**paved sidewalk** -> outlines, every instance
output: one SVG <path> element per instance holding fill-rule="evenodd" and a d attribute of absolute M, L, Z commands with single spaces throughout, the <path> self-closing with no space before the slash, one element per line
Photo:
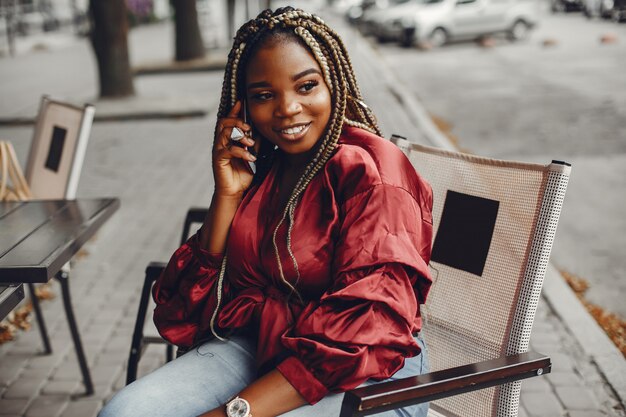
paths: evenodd
<path fill-rule="evenodd" d="M 42 304 L 51 334 L 54 354 L 44 357 L 37 329 L 21 333 L 17 340 L 0 346 L 0 416 L 94 417 L 106 399 L 125 384 L 125 368 L 145 265 L 152 260 L 166 260 L 175 248 L 185 211 L 191 205 L 208 205 L 213 184 L 211 176 L 210 145 L 223 74 L 214 72 L 144 76 L 135 78 L 138 98 L 104 105 L 96 100 L 96 113 L 135 111 L 165 103 L 196 108 L 206 113 L 199 117 L 97 122 L 93 128 L 78 192 L 79 197 L 118 196 L 122 203 L 121 208 L 86 247 L 86 254 L 74 262 L 71 283 L 75 308 L 96 388 L 94 397 L 81 397 L 82 383 L 59 298 Z M 571 417 L 622 416 L 626 415 L 601 372 L 573 334 L 547 301 L 542 297 L 531 341 L 532 348 L 552 356 L 554 365 L 552 374 L 523 382 L 521 416 Z M 49 93 L 79 101 L 92 101 L 96 93 L 95 62 L 86 40 L 74 40 L 48 51 L 27 53 L 14 58 L 0 58 L 0 119 L 34 115 L 40 94 Z M 375 110 L 384 134 L 403 133 L 414 141 L 426 143 L 427 137 L 411 109 L 388 89 L 389 75 L 381 59 L 366 41 L 335 17 L 328 17 L 344 36 L 367 102 Z M 131 33 L 131 51 L 134 63 L 170 58 L 169 26 L 161 24 L 137 29 Z M 0 126 L 0 137 L 12 140 L 23 164 L 32 134 L 32 126 Z M 164 352 L 152 345 L 141 360 L 140 374 L 144 374 L 164 362 Z"/>

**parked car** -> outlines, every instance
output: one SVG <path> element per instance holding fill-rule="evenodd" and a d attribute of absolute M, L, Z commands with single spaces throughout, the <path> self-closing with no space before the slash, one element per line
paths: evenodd
<path fill-rule="evenodd" d="M 531 29 L 537 25 L 539 14 L 539 4 L 533 0 L 422 0 L 421 4 L 415 5 L 413 11 L 400 20 L 404 28 L 401 44 L 408 46 L 427 42 L 434 47 L 439 47 L 451 40 L 470 39 L 477 39 L 484 36 L 499 33 L 505 33 L 511 40 L 516 41 L 527 38 Z"/>
<path fill-rule="evenodd" d="M 398 0 L 395 4 L 391 5 L 387 8 L 374 11 L 369 15 L 367 20 L 368 24 L 368 34 L 375 36 L 379 42 L 399 41 L 403 34 L 402 18 L 415 9 L 415 5 L 423 3 L 424 0 Z"/>
<path fill-rule="evenodd" d="M 583 7 L 583 3 L 582 0 L 551 0 L 550 5 L 551 11 L 555 13 L 560 12 L 580 11 Z"/>
<path fill-rule="evenodd" d="M 611 11 L 611 17 L 614 21 L 619 22 L 626 20 L 626 0 L 614 0 L 613 5 Z"/>
<path fill-rule="evenodd" d="M 386 7 L 387 2 L 379 0 L 363 0 L 349 6 L 346 11 L 345 14 L 348 21 L 353 24 L 358 24 L 363 17 L 364 13 L 369 9 L 373 7 L 376 8 L 382 8 Z"/>
<path fill-rule="evenodd" d="M 583 0 L 582 9 L 584 15 L 589 19 L 597 17 L 608 19 L 614 17 L 614 11 L 620 12 L 620 4 L 622 4 L 622 10 L 623 8 L 623 2 L 618 1 L 614 0 Z M 617 21 L 621 20 L 621 18 L 618 18 Z"/>
<path fill-rule="evenodd" d="M 396 5 L 408 2 L 410 0 L 364 0 L 360 6 L 360 12 L 356 12 L 354 8 L 348 11 L 350 21 L 355 24 L 362 34 L 366 35 L 372 35 L 375 29 L 376 23 L 380 15 L 385 13 Z"/>

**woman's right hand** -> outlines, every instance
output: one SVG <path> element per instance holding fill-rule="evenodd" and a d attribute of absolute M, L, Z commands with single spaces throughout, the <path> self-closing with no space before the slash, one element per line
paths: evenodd
<path fill-rule="evenodd" d="M 248 166 L 248 161 L 255 162 L 256 158 L 247 150 L 235 144 L 230 138 L 233 128 L 239 128 L 246 136 L 238 142 L 247 147 L 254 147 L 258 150 L 258 146 L 250 136 L 251 126 L 243 122 L 239 115 L 242 108 L 242 101 L 237 101 L 227 116 L 217 121 L 216 135 L 213 146 L 212 159 L 216 196 L 230 198 L 240 198 L 245 190 L 249 187 L 253 179 L 253 175 Z"/>

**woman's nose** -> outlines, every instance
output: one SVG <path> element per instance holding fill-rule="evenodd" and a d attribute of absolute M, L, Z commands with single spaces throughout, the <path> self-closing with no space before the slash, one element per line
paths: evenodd
<path fill-rule="evenodd" d="M 285 96 L 279 101 L 278 105 L 275 110 L 275 114 L 279 117 L 290 117 L 294 115 L 299 113 L 302 109 L 301 103 L 296 99 L 292 97 Z"/>

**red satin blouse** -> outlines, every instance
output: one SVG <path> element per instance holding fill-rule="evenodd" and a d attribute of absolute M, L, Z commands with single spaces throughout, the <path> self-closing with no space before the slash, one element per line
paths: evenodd
<path fill-rule="evenodd" d="M 271 236 L 283 213 L 277 209 L 277 163 L 262 183 L 248 190 L 233 220 L 227 245 L 228 265 L 224 280 L 224 290 L 217 322 L 221 334 L 239 330 L 258 336 L 257 363 L 262 373 L 276 367 L 310 404 L 317 402 L 330 391 L 343 391 L 354 388 L 370 378 L 387 379 L 403 366 L 404 358 L 419 354 L 420 350 L 411 334 L 421 328 L 419 305 L 425 301 L 431 282 L 427 265 L 430 259 L 432 235 L 432 193 L 428 184 L 418 176 L 409 161 L 395 145 L 361 129 L 345 126 L 335 153 L 306 189 L 296 209 L 292 235 L 292 250 L 298 263 L 299 279 L 286 247 L 286 221 L 280 229 L 276 241 L 284 275 L 300 294 L 301 300 L 282 283 Z M 222 254 L 211 254 L 200 247 L 195 236 L 175 252 L 152 292 L 156 302 L 154 320 L 162 336 L 176 345 L 188 347 L 210 336 L 209 323 L 216 305 L 216 286 Z"/>

